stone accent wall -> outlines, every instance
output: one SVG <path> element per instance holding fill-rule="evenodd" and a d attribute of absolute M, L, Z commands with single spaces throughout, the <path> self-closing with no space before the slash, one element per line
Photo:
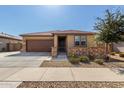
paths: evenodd
<path fill-rule="evenodd" d="M 57 48 L 56 47 L 52 47 L 51 53 L 52 57 L 56 57 L 57 55 Z"/>
<path fill-rule="evenodd" d="M 86 55 L 86 56 L 90 55 L 95 57 L 98 56 L 103 56 L 105 53 L 105 48 L 103 47 L 74 47 L 69 49 L 69 53 L 75 54 L 76 55 L 80 55 L 78 56 L 82 55 Z"/>
<path fill-rule="evenodd" d="M 58 36 L 56 35 L 54 35 L 54 47 L 58 48 Z"/>

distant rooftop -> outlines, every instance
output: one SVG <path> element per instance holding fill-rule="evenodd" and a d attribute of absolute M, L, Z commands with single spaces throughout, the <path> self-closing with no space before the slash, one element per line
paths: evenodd
<path fill-rule="evenodd" d="M 0 37 L 8 38 L 12 39 L 21 40 L 21 38 L 16 36 L 12 35 L 2 32 L 0 32 Z"/>

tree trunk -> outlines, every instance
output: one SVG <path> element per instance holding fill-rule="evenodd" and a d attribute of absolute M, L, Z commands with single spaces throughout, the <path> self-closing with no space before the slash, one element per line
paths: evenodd
<path fill-rule="evenodd" d="M 113 43 L 111 43 L 111 52 L 115 51 L 114 50 L 113 47 Z"/>
<path fill-rule="evenodd" d="M 106 43 L 105 50 L 105 59 L 107 63 L 109 60 L 108 54 L 109 52 L 109 43 Z"/>

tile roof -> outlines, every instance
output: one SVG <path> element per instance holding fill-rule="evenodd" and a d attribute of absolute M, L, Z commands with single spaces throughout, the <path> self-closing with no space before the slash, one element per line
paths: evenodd
<path fill-rule="evenodd" d="M 88 31 L 90 32 L 86 31 L 74 30 L 65 30 L 63 31 L 58 31 L 53 33 L 56 34 L 94 34 L 94 32 L 92 32 Z"/>
<path fill-rule="evenodd" d="M 92 32 L 88 31 L 90 32 L 86 31 L 74 30 L 57 30 L 53 31 L 49 31 L 45 32 L 40 32 L 28 33 L 20 35 L 21 36 L 53 36 L 53 34 L 95 34 L 95 32 Z"/>
<path fill-rule="evenodd" d="M 21 38 L 13 35 L 8 34 L 1 32 L 0 33 L 0 37 L 12 39 L 19 40 L 23 40 Z"/>

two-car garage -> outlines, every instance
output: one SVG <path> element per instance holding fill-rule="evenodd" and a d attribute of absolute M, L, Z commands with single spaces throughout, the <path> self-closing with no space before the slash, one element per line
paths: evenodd
<path fill-rule="evenodd" d="M 51 40 L 47 39 L 49 40 L 45 39 L 47 40 L 38 39 L 40 40 L 26 40 L 26 51 L 29 52 L 50 52 L 51 51 L 51 47 L 53 47 L 53 40 L 49 39 Z"/>
<path fill-rule="evenodd" d="M 34 33 L 29 33 L 21 35 L 19 35 L 23 37 L 23 40 L 22 51 L 27 52 L 51 52 L 52 48 L 54 45 L 54 37 L 52 33 L 46 32 L 38 32 Z"/>

